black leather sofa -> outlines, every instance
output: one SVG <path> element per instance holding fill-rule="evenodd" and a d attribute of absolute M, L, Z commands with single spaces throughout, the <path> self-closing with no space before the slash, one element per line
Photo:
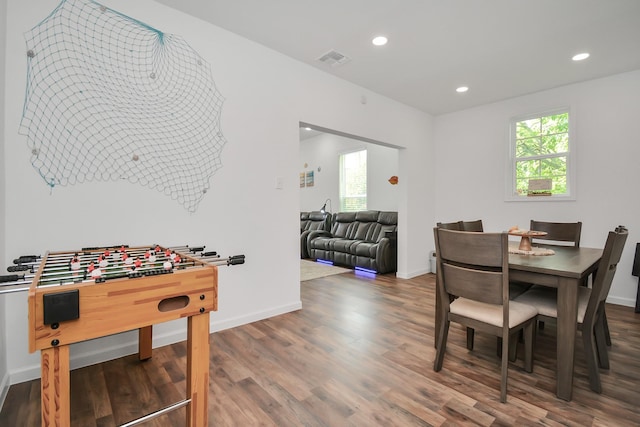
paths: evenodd
<path fill-rule="evenodd" d="M 301 258 L 304 259 L 309 258 L 307 247 L 307 238 L 310 232 L 314 231 L 323 230 L 329 231 L 331 226 L 331 214 L 329 213 L 318 211 L 314 211 L 310 212 L 300 212 L 300 250 Z"/>
<path fill-rule="evenodd" d="M 369 210 L 356 212 L 342 212 L 333 214 L 330 231 L 319 230 L 310 232 L 307 237 L 307 251 L 310 258 L 330 261 L 337 265 L 347 266 L 352 268 L 359 267 L 381 273 L 397 272 L 397 228 L 398 216 L 397 212 L 393 212 Z"/>

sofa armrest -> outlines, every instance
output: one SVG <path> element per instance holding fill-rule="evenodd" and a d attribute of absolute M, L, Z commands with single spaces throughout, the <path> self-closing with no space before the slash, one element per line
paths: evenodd
<path fill-rule="evenodd" d="M 377 271 L 380 273 L 388 273 L 397 271 L 397 232 L 385 232 L 385 236 L 378 242 L 376 250 L 376 255 Z"/>

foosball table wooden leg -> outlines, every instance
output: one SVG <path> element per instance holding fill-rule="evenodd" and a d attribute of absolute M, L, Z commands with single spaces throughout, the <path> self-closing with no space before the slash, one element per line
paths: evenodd
<path fill-rule="evenodd" d="M 139 328 L 139 360 L 143 361 L 148 359 L 152 357 L 152 346 L 153 328 L 153 324 L 145 327 Z"/>
<path fill-rule="evenodd" d="M 208 424 L 208 400 L 209 378 L 209 312 L 193 316 L 188 318 L 187 344 L 187 394 L 186 398 L 191 400 L 187 408 L 187 427 L 206 427 Z"/>
<path fill-rule="evenodd" d="M 41 419 L 43 427 L 55 426 L 64 427 L 70 427 L 70 398 L 69 345 L 65 345 L 57 347 L 52 347 L 41 350 Z"/>

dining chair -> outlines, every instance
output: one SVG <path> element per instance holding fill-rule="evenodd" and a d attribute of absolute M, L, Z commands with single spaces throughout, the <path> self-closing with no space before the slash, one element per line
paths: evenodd
<path fill-rule="evenodd" d="M 438 222 L 436 226 L 439 228 L 447 229 L 451 230 L 464 231 L 483 232 L 483 225 L 482 220 L 466 221 L 460 221 L 445 223 Z M 469 350 L 473 350 L 474 336 L 474 332 L 473 328 L 467 328 L 467 347 Z"/>
<path fill-rule="evenodd" d="M 615 231 L 609 232 L 600 262 L 591 288 L 579 286 L 578 291 L 578 305 L 577 324 L 582 333 L 582 337 L 589 375 L 590 388 L 600 394 L 602 390 L 599 368 L 609 369 L 609 360 L 606 346 L 604 316 L 605 303 L 628 235 L 627 229 L 623 226 L 619 226 Z M 538 318 L 548 320 L 557 319 L 558 310 L 557 303 L 557 289 L 548 287 L 534 287 L 514 300 L 523 303 L 536 307 L 538 311 Z"/>
<path fill-rule="evenodd" d="M 443 365 L 450 322 L 455 322 L 467 327 L 502 338 L 501 374 L 500 401 L 506 402 L 510 336 L 522 330 L 524 331 L 525 357 L 524 369 L 528 372 L 532 372 L 533 364 L 533 343 L 534 323 L 537 313 L 536 309 L 532 306 L 509 300 L 509 287 L 508 240 L 507 233 L 480 233 L 449 230 L 436 227 L 434 231 L 437 259 L 437 284 L 441 306 L 437 349 L 434 364 L 434 371 L 440 371 Z"/>
<path fill-rule="evenodd" d="M 546 236 L 539 236 L 531 239 L 532 244 L 536 242 L 548 245 L 563 245 L 579 247 L 580 245 L 582 222 L 553 222 L 530 220 L 530 230 L 547 232 Z M 587 286 L 589 280 L 586 277 L 584 285 Z M 540 328 L 544 328 L 544 322 L 540 322 Z M 517 296 L 514 292 L 512 298 Z M 608 338 L 609 343 L 610 345 L 610 338 Z M 524 291 L 518 293 L 522 294 Z"/>
<path fill-rule="evenodd" d="M 476 220 L 472 221 L 460 221 L 462 231 L 482 232 L 484 231 L 483 227 L 483 223 L 482 220 Z"/>
<path fill-rule="evenodd" d="M 461 221 L 457 221 L 453 222 L 445 223 L 437 222 L 436 226 L 439 228 L 443 228 L 444 229 L 462 231 L 462 226 Z"/>
<path fill-rule="evenodd" d="M 545 244 L 558 244 L 558 242 L 566 244 L 574 243 L 572 245 L 579 248 L 580 244 L 582 222 L 550 222 L 530 220 L 530 230 L 543 231 L 547 232 L 547 236 L 537 237 L 531 241 L 543 240 Z M 611 346 L 611 339 L 606 313 L 603 313 L 603 320 L 607 346 Z M 584 281 L 583 286 L 588 286 L 588 276 Z M 540 327 L 544 328 L 544 322 L 540 322 Z M 516 295 L 514 293 L 512 298 Z"/>
<path fill-rule="evenodd" d="M 568 244 L 573 243 L 573 246 L 579 247 L 580 245 L 582 222 L 549 222 L 533 220 L 530 220 L 530 230 L 547 232 L 547 235 L 543 236 L 538 236 L 532 239 L 532 243 L 535 241 L 544 240 L 546 244 Z"/>

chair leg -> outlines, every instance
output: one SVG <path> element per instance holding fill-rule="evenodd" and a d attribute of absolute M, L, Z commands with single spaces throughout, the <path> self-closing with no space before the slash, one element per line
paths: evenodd
<path fill-rule="evenodd" d="M 448 319 L 441 322 L 440 327 L 438 343 L 437 342 L 436 356 L 434 362 L 434 371 L 439 372 L 442 367 L 444 355 L 446 348 L 446 341 L 447 341 L 449 325 L 450 323 Z"/>
<path fill-rule="evenodd" d="M 597 361 L 597 353 L 598 351 L 596 347 L 594 324 L 589 325 L 583 324 L 582 335 L 584 346 L 584 350 L 587 363 L 590 387 L 594 391 L 598 393 L 602 392 L 598 362 Z"/>
<path fill-rule="evenodd" d="M 604 307 L 602 311 L 603 323 L 603 327 L 605 336 L 606 344 L 607 346 L 611 347 L 612 343 L 611 340 L 610 331 L 608 325 L 608 323 L 605 310 L 604 311 Z"/>
<path fill-rule="evenodd" d="M 519 336 L 519 331 L 509 336 L 509 361 L 514 362 L 516 361 L 517 357 L 517 347 Z"/>
<path fill-rule="evenodd" d="M 471 351 L 472 349 L 473 351 L 474 343 L 474 335 L 475 331 L 473 328 L 467 327 L 466 329 L 467 345 L 467 349 Z"/>
<path fill-rule="evenodd" d="M 501 392 L 500 399 L 501 403 L 506 403 L 507 387 L 508 366 L 509 350 L 509 339 L 508 334 L 506 337 L 502 337 L 502 346 L 501 369 Z"/>
<path fill-rule="evenodd" d="M 531 373 L 533 369 L 533 351 L 535 335 L 535 320 L 526 325 L 523 330 L 524 347 L 525 357 L 525 371 Z"/>
<path fill-rule="evenodd" d="M 598 318 L 594 327 L 595 344 L 596 346 L 598 358 L 598 366 L 603 369 L 609 369 L 608 349 L 606 345 L 606 332 L 605 328 L 604 319 Z"/>

